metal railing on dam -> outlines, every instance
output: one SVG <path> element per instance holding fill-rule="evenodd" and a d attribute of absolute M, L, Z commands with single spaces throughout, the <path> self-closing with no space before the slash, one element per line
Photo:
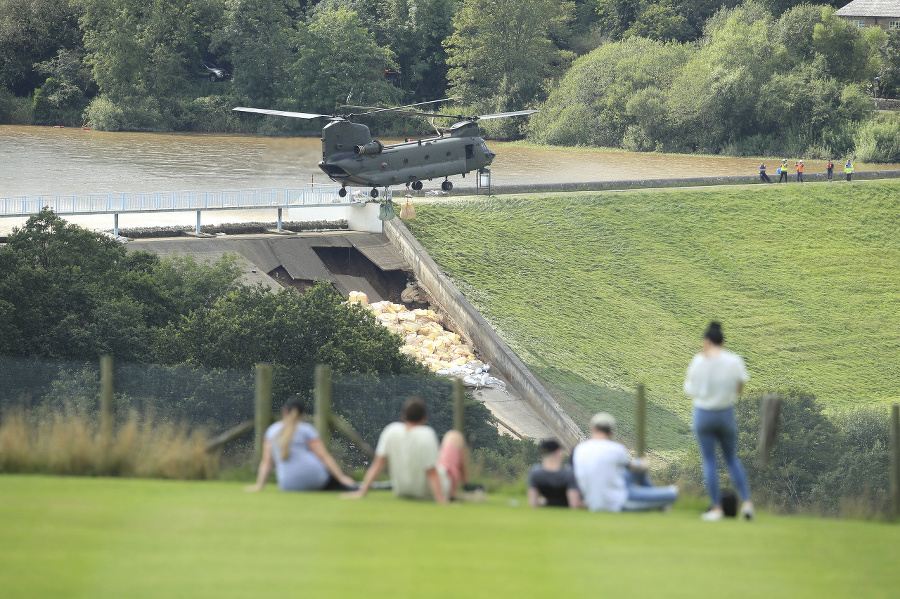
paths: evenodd
<path fill-rule="evenodd" d="M 369 199 L 367 195 L 359 198 L 350 193 L 344 197 L 338 196 L 341 185 L 323 184 L 309 184 L 302 188 L 281 188 L 230 190 L 102 193 L 0 197 L 0 217 L 28 217 L 36 214 L 46 207 L 61 215 L 113 214 L 115 218 L 114 231 L 118 235 L 118 215 L 127 213 L 183 211 L 197 211 L 197 232 L 200 232 L 200 215 L 203 210 L 228 210 L 274 208 L 278 210 L 278 228 L 281 228 L 282 208 L 349 206 L 362 203 Z"/>

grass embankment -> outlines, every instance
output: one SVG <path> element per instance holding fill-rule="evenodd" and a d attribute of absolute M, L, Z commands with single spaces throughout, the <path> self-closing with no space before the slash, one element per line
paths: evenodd
<path fill-rule="evenodd" d="M 873 523 L 762 516 L 755 522 L 700 523 L 697 510 L 677 510 L 669 514 L 597 514 L 508 506 L 506 498 L 494 498 L 486 504 L 441 506 L 393 499 L 388 492 L 376 492 L 364 501 L 339 500 L 334 494 L 284 494 L 270 486 L 261 494 L 244 494 L 238 484 L 227 483 L 4 476 L 0 478 L 0 519 L 4 537 L 0 549 L 0 585 L 5 599 L 49 597 L 102 598 L 215 597 L 489 597 L 707 597 L 893 597 L 896 591 L 896 527 Z"/>
<path fill-rule="evenodd" d="M 595 410 L 608 409 L 624 420 L 624 433 L 629 433 L 633 386 L 644 382 L 651 402 L 649 445 L 662 452 L 689 442 L 689 401 L 681 391 L 684 372 L 708 320 L 722 320 L 728 346 L 745 357 L 755 389 L 795 385 L 814 393 L 830 408 L 889 403 L 900 398 L 900 226 L 900 182 L 891 181 L 618 192 L 497 198 L 417 205 L 418 218 L 408 224 L 427 250 L 533 371 L 545 381 L 571 415 L 582 422 Z"/>

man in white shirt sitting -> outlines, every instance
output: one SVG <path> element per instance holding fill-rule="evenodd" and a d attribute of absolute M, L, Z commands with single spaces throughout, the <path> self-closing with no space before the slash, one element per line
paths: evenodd
<path fill-rule="evenodd" d="M 388 467 L 392 489 L 395 495 L 407 498 L 429 500 L 444 503 L 455 497 L 457 489 L 468 481 L 467 449 L 463 435 L 458 431 L 452 430 L 447 432 L 439 448 L 436 431 L 427 424 L 426 406 L 421 398 L 413 398 L 404 403 L 402 410 L 402 421 L 389 424 L 381 433 L 375 452 L 375 457 L 358 490 L 343 496 L 350 498 L 363 498 L 384 468 Z"/>
<path fill-rule="evenodd" d="M 579 444 L 573 452 L 573 464 L 576 480 L 585 504 L 592 511 L 637 511 L 662 509 L 674 503 L 678 496 L 678 490 L 676 486 L 654 487 L 646 477 L 646 467 L 640 459 L 632 460 L 625 446 L 612 440 L 616 420 L 608 413 L 597 413 L 590 421 L 591 438 Z"/>

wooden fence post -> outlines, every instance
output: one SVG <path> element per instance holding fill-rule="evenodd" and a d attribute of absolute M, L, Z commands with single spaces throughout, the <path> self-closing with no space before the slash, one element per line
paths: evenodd
<path fill-rule="evenodd" d="M 637 384 L 636 412 L 636 453 L 639 458 L 644 457 L 646 450 L 646 405 L 645 388 L 643 384 Z"/>
<path fill-rule="evenodd" d="M 265 363 L 257 364 L 255 384 L 255 418 L 254 423 L 255 431 L 254 448 L 255 462 L 259 463 L 262 457 L 265 431 L 271 423 L 272 413 L 272 365 Z"/>
<path fill-rule="evenodd" d="M 891 411 L 891 514 L 891 518 L 895 520 L 900 516 L 900 405 L 894 404 Z"/>
<path fill-rule="evenodd" d="M 105 355 L 100 358 L 100 376 L 101 380 L 100 405 L 100 433 L 105 443 L 111 442 L 114 428 L 113 396 L 114 390 L 113 367 L 113 356 Z"/>
<path fill-rule="evenodd" d="M 463 382 L 460 378 L 453 378 L 453 391 L 454 407 L 453 428 L 461 433 L 465 434 L 465 392 Z"/>
<path fill-rule="evenodd" d="M 330 447 L 332 417 L 331 419 L 332 381 L 330 365 L 321 364 L 316 366 L 315 371 L 315 389 L 314 393 L 315 397 L 315 403 L 314 424 L 325 447 Z"/>

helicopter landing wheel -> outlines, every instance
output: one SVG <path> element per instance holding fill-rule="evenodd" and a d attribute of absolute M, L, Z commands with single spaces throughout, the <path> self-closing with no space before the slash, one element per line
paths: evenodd
<path fill-rule="evenodd" d="M 378 198 L 379 194 L 378 189 L 376 188 L 372 188 L 370 195 L 373 198 Z"/>
<path fill-rule="evenodd" d="M 416 191 L 420 191 L 423 187 L 423 183 L 422 182 L 417 180 L 418 181 L 413 181 L 411 185 L 412 189 Z"/>
<path fill-rule="evenodd" d="M 340 187 L 342 188 L 338 191 L 338 195 L 343 198 L 344 197 L 347 195 L 347 191 L 345 187 Z"/>
<path fill-rule="evenodd" d="M 441 185 L 441 189 L 448 192 L 452 190 L 453 186 L 452 182 L 448 181 L 450 180 L 445 180 Z"/>

